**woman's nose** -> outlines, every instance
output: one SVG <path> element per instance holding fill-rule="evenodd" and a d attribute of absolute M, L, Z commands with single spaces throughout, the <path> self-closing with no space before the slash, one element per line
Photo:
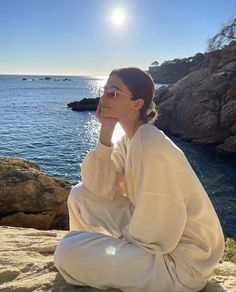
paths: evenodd
<path fill-rule="evenodd" d="M 101 104 L 104 104 L 105 102 L 106 97 L 105 93 L 103 93 L 100 98 Z"/>

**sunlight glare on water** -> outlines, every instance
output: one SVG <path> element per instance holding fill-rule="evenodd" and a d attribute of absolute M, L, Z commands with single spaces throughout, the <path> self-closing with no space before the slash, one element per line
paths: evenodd
<path fill-rule="evenodd" d="M 90 95 L 90 96 L 88 96 L 89 98 L 92 94 L 93 98 L 95 98 L 99 96 L 98 94 L 99 88 L 104 86 L 106 83 L 108 76 L 103 76 L 102 78 L 95 80 L 97 79 L 91 80 L 89 80 L 88 83 L 88 87 Z"/>

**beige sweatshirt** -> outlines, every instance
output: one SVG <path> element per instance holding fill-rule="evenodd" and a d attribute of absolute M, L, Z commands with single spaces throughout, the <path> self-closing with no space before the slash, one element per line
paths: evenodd
<path fill-rule="evenodd" d="M 126 195 L 135 207 L 130 223 L 123 228 L 122 233 L 127 240 L 153 254 L 168 254 L 173 260 L 187 269 L 204 277 L 209 277 L 215 265 L 219 262 L 224 250 L 224 237 L 221 226 L 212 204 L 206 192 L 183 153 L 161 130 L 150 124 L 143 124 L 135 133 L 131 140 L 125 134 L 116 146 L 108 147 L 98 141 L 96 148 L 88 153 L 81 166 L 82 181 L 89 190 L 98 196 L 105 197 L 110 200 L 114 200 L 118 196 Z"/>

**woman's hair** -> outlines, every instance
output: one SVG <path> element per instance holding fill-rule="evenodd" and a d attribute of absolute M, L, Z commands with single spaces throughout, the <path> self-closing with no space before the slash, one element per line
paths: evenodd
<path fill-rule="evenodd" d="M 155 86 L 152 78 L 149 74 L 142 70 L 136 67 L 130 67 L 126 68 L 114 69 L 109 76 L 113 75 L 117 75 L 127 87 L 132 94 L 131 100 L 135 100 L 139 98 L 144 99 L 144 103 L 140 111 L 140 118 L 146 123 L 152 123 L 156 120 L 158 115 L 158 111 L 154 102 L 153 99 L 155 95 Z"/>

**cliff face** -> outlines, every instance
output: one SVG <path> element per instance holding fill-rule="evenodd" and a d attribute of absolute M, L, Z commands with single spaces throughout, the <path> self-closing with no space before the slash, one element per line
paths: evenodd
<path fill-rule="evenodd" d="M 190 140 L 195 143 L 211 144 L 215 144 L 219 151 L 230 153 L 236 153 L 236 44 L 234 43 L 221 50 L 208 54 L 202 65 L 175 83 L 166 87 L 161 87 L 157 92 L 155 101 L 159 110 L 159 118 L 155 124 L 161 129 L 166 130 Z"/>
<path fill-rule="evenodd" d="M 68 229 L 68 217 L 67 200 L 71 187 L 70 183 L 62 180 L 57 179 L 41 171 L 37 165 L 22 159 L 6 158 L 0 158 L 0 225 L 4 225 L 26 227 L 31 227 L 44 230 L 53 229 Z"/>

